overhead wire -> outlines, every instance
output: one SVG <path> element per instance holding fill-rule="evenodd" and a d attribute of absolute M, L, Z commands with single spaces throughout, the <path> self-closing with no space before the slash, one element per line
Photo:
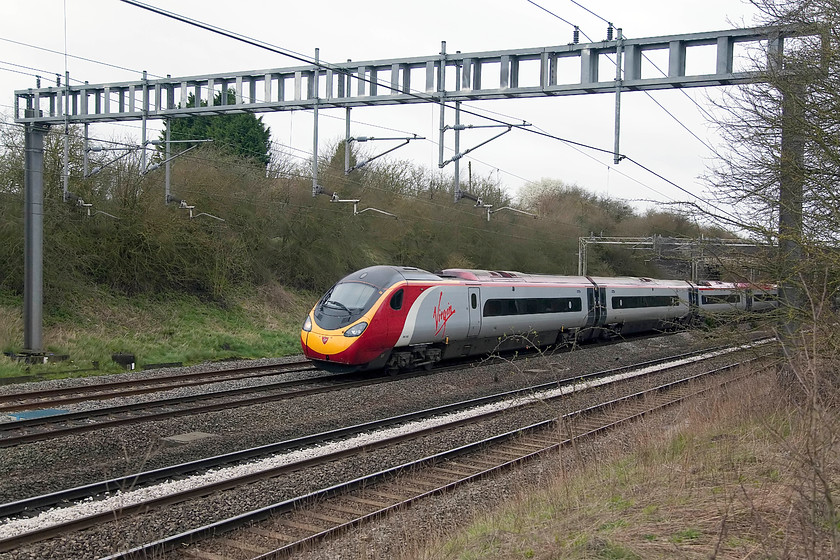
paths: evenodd
<path fill-rule="evenodd" d="M 338 69 L 332 65 L 322 62 L 317 62 L 311 57 L 233 32 L 183 16 L 142 3 L 135 0 L 120 0 L 126 3 L 157 13 L 200 28 L 262 48 L 311 64 L 315 64 L 320 67 Z M 465 109 L 461 106 L 461 111 L 466 114 L 485 119 L 508 126 L 516 126 L 518 125 L 481 114 L 478 109 Z M 73 56 L 78 59 L 114 67 L 133 72 L 138 71 L 83 57 Z M 598 150 L 600 149 L 586 144 L 552 136 L 553 138 L 582 147 Z M 56 51 L 5 39 L 4 40 L 60 54 Z M 427 98 L 430 96 L 411 92 L 406 92 L 417 97 Z M 374 83 L 370 79 L 354 76 L 355 79 L 362 79 L 367 82 Z M 505 114 L 503 118 L 511 118 Z"/>
<path fill-rule="evenodd" d="M 716 152 L 707 142 L 703 140 L 677 117 L 674 115 L 657 100 L 647 90 L 643 90 L 645 94 L 674 120 L 690 134 L 702 144 L 711 152 L 716 154 Z M 533 0 L 526 0 L 526 1 L 548 13 L 558 19 L 578 29 L 580 28 L 567 20 L 540 5 Z M 711 117 L 707 111 L 682 88 L 678 89 L 702 112 L 708 117 Z M 613 25 L 610 21 L 597 14 L 574 0 L 569 0 L 589 13 L 607 23 L 611 26 Z M 642 50 L 641 56 L 646 60 L 664 76 L 668 75 Z M 607 54 L 607 58 L 615 65 L 617 65 L 617 61 Z M 581 31 L 581 32 L 590 42 L 594 41 Z"/>
<path fill-rule="evenodd" d="M 737 220 L 734 214 L 727 211 L 712 204 L 705 199 L 695 194 L 658 173 L 634 159 L 624 154 L 618 157 L 628 160 L 647 172 L 657 177 L 692 197 L 704 203 L 719 212 L 728 216 L 733 220 Z M 716 151 L 692 131 L 679 119 L 653 98 L 649 92 L 644 92 L 661 108 L 714 154 L 718 154 Z M 612 26 L 612 22 L 590 10 L 575 0 L 568 0 L 583 9 L 587 12 Z M 568 24 L 571 24 L 565 19 L 544 8 L 532 0 L 525 0 L 528 2 L 542 9 L 557 18 Z M 658 70 L 664 75 L 666 75 L 660 68 L 643 53 L 641 54 Z M 587 145 L 588 149 L 593 149 L 597 151 L 608 151 L 601 148 L 595 148 Z M 683 93 L 699 107 L 699 104 L 685 92 Z M 613 63 L 617 65 L 617 61 L 610 59 Z"/>
<path fill-rule="evenodd" d="M 260 41 L 204 23 L 141 3 L 134 0 L 122 0 L 123 2 L 156 12 L 189 24 L 194 25 L 255 46 L 266 49 L 312 64 L 316 64 L 321 67 L 338 69 L 322 62 L 316 62 L 310 57 Z M 544 135 L 570 145 L 611 154 L 612 151 L 599 148 L 587 144 L 532 130 L 525 128 L 524 130 Z M 462 112 L 479 118 L 486 119 L 509 126 L 518 126 L 508 122 L 481 114 L 477 111 L 461 108 Z M 81 57 L 72 57 L 134 72 L 138 71 Z M 647 171 L 661 178 L 661 175 L 654 173 L 648 167 L 640 166 Z M 429 97 L 410 92 L 409 94 L 425 98 Z M 15 43 L 24 44 L 19 42 L 3 39 Z M 362 79 L 355 75 L 354 79 Z M 47 51 L 54 52 L 49 49 L 42 49 Z M 659 194 L 655 189 L 650 189 Z M 365 81 L 371 82 L 367 78 Z"/>
<path fill-rule="evenodd" d="M 133 73 L 142 74 L 142 71 L 137 70 L 118 65 L 84 57 L 75 55 L 67 54 L 68 58 L 74 59 L 125 71 Z M 65 53 L 44 47 L 38 46 L 23 42 L 2 37 L 0 37 L 0 41 L 2 41 L 54 54 L 65 56 Z M 149 74 L 150 75 L 159 78 L 163 78 L 164 76 Z"/>

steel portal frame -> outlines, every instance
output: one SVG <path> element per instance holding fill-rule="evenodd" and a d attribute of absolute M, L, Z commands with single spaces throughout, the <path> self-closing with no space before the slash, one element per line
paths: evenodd
<path fill-rule="evenodd" d="M 445 46 L 438 55 L 335 64 L 318 62 L 305 66 L 149 80 L 145 73 L 142 80 L 92 85 L 69 85 L 15 91 L 14 121 L 25 125 L 26 144 L 25 173 L 25 221 L 24 353 L 42 354 L 43 244 L 43 139 L 50 124 L 85 124 L 135 120 L 146 120 L 205 115 L 355 107 L 420 103 L 441 103 L 441 137 L 444 130 L 443 112 L 449 102 L 542 97 L 741 84 L 761 78 L 757 73 L 736 71 L 733 67 L 735 44 L 749 42 L 765 42 L 768 68 L 776 61 L 786 37 L 818 34 L 814 31 L 788 27 L 762 27 L 634 39 L 619 38 L 613 41 L 469 53 L 446 53 Z M 696 75 L 686 75 L 686 53 L 695 47 L 716 47 L 715 71 Z M 642 59 L 645 52 L 668 50 L 667 77 L 643 77 Z M 614 54 L 622 67 L 602 80 L 601 67 L 605 56 Z M 561 81 L 560 65 L 570 61 L 579 70 L 573 80 Z M 218 95 L 230 88 L 235 90 L 235 103 L 227 104 L 227 95 Z M 493 70 L 497 71 L 497 84 L 487 88 Z M 192 95 L 195 107 L 186 107 Z M 414 89 L 419 79 L 423 88 Z"/>
<path fill-rule="evenodd" d="M 621 47 L 624 53 L 622 91 L 631 91 L 716 86 L 742 83 L 757 79 L 755 72 L 741 72 L 733 70 L 733 51 L 737 43 L 768 41 L 771 49 L 785 37 L 794 35 L 793 31 L 775 27 L 761 27 L 636 39 L 623 39 L 593 43 L 469 53 L 442 53 L 438 55 L 334 64 L 318 63 L 306 66 L 157 79 L 19 90 L 15 92 L 15 120 L 20 123 L 35 122 L 51 124 L 107 122 L 243 112 L 262 112 L 402 104 L 449 101 L 468 101 L 572 95 L 616 92 L 616 83 L 613 62 L 602 80 L 600 69 L 605 55 L 612 55 Z M 692 48 L 716 46 L 716 62 L 713 73 L 686 75 L 686 55 Z M 642 55 L 653 51 L 668 51 L 668 75 L 663 77 L 642 77 Z M 561 82 L 560 64 L 576 58 L 579 72 L 573 81 Z M 216 104 L 216 96 L 230 87 L 235 90 L 235 103 L 229 105 L 224 94 Z M 485 88 L 491 70 L 497 71 L 497 87 Z M 187 107 L 190 96 L 195 96 L 195 107 Z M 527 67 L 538 71 L 525 72 Z"/>

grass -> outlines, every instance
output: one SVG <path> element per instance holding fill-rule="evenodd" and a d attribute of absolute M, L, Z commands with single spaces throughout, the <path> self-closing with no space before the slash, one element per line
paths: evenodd
<path fill-rule="evenodd" d="M 186 365 L 215 360 L 285 356 L 300 352 L 299 331 L 302 320 L 316 296 L 290 292 L 278 286 L 267 286 L 254 290 L 223 306 L 186 296 L 128 298 L 99 293 L 81 298 L 45 313 L 43 336 L 46 351 L 56 356 L 69 354 L 70 360 L 31 365 L 0 355 L 0 378 L 34 375 L 50 378 L 66 377 L 81 369 L 85 375 L 123 371 L 110 357 L 115 353 L 134 353 L 137 365 L 180 362 Z M 23 344 L 22 303 L 6 296 L 0 300 L 0 349 L 5 352 L 20 352 Z"/>
<path fill-rule="evenodd" d="M 520 496 L 491 511 L 479 508 L 471 522 L 405 553 L 404 558 L 476 560 L 531 558 L 538 559 L 813 558 L 839 557 L 834 545 L 840 532 L 828 522 L 837 519 L 832 493 L 840 487 L 840 476 L 836 411 L 828 409 L 832 419 L 815 422 L 790 401 L 775 375 L 763 375 L 740 387 L 680 407 L 679 411 L 644 420 L 626 429 L 630 434 L 607 436 L 611 441 L 583 449 L 568 449 L 556 458 L 556 480 L 538 487 L 525 485 Z"/>

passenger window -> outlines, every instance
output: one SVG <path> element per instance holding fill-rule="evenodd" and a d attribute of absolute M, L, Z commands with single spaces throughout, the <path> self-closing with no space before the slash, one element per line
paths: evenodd
<path fill-rule="evenodd" d="M 395 310 L 400 310 L 402 306 L 403 302 L 403 296 L 404 292 L 403 289 L 400 289 L 391 297 L 390 302 L 390 307 Z"/>
<path fill-rule="evenodd" d="M 477 309 L 477 296 L 474 292 L 472 295 L 471 293 L 471 305 L 472 309 Z"/>

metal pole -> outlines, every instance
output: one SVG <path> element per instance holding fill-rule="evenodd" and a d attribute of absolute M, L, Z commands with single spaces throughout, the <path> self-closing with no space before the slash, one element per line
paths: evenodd
<path fill-rule="evenodd" d="M 438 79 L 437 90 L 439 94 L 440 103 L 439 148 L 439 166 L 441 169 L 444 165 L 444 143 L 445 121 L 445 94 L 444 90 L 446 50 L 446 42 L 442 40 L 441 45 L 440 58 L 438 70 Z"/>
<path fill-rule="evenodd" d="M 68 200 L 69 184 L 69 127 L 65 121 L 63 144 L 63 190 L 62 201 L 66 202 Z"/>
<path fill-rule="evenodd" d="M 25 125 L 25 168 L 24 185 L 25 189 L 24 212 L 24 306 L 23 314 L 24 320 L 24 353 L 39 354 L 43 352 L 42 330 L 43 308 L 43 213 L 44 191 L 43 179 L 44 169 L 44 138 L 49 126 L 41 123 L 30 123 Z M 30 109 L 26 112 L 28 117 L 34 116 L 34 111 Z"/>
<path fill-rule="evenodd" d="M 587 273 L 587 257 L 586 253 L 587 249 L 586 239 L 580 236 L 579 241 L 579 250 L 578 254 L 579 258 L 578 267 L 578 276 L 585 276 Z"/>
<path fill-rule="evenodd" d="M 344 156 L 345 164 L 345 175 L 349 174 L 350 164 L 350 135 L 351 121 L 350 116 L 351 112 L 351 108 L 347 106 L 346 111 L 345 134 Z"/>
<path fill-rule="evenodd" d="M 799 273 L 802 269 L 802 248 L 803 192 L 804 178 L 803 174 L 805 141 L 802 131 L 802 121 L 803 117 L 800 100 L 803 90 L 801 83 L 794 83 L 791 91 L 783 92 L 782 107 L 782 123 L 780 184 L 779 203 L 779 239 L 780 273 L 786 275 L 780 278 L 779 287 L 780 301 L 787 307 L 783 326 L 783 335 L 790 343 L 799 330 L 799 318 L 797 317 L 802 300 L 799 284 Z"/>
<path fill-rule="evenodd" d="M 143 71 L 143 93 L 142 124 L 142 149 L 141 168 L 141 172 L 145 172 L 147 167 L 146 140 L 147 142 L 147 121 L 148 97 L 147 72 Z"/>
<path fill-rule="evenodd" d="M 461 102 L 456 100 L 455 107 L 455 139 L 454 147 L 456 155 L 460 154 L 460 108 Z M 460 156 L 454 162 L 454 175 L 455 197 L 455 202 L 461 199 L 460 178 Z"/>
<path fill-rule="evenodd" d="M 318 66 L 319 60 L 319 48 L 315 48 L 315 65 L 313 71 L 312 83 L 311 87 L 314 98 L 314 102 L 313 117 L 314 117 L 313 134 L 312 178 L 312 196 L 315 197 L 318 193 L 318 103 L 318 84 L 319 70 Z"/>
<path fill-rule="evenodd" d="M 460 185 L 460 110 L 461 102 L 456 100 L 455 107 L 455 129 L 454 149 L 456 156 L 454 163 L 454 183 L 455 193 L 454 198 L 456 203 L 460 200 L 462 196 Z M 461 65 L 456 63 L 455 68 L 455 90 L 460 93 L 462 81 Z M 489 210 L 487 217 L 489 222 Z M 459 54 L 460 50 L 455 52 Z"/>
<path fill-rule="evenodd" d="M 620 98 L 622 79 L 622 64 L 623 38 L 622 29 L 618 27 L 617 32 L 616 61 L 615 94 L 615 115 L 614 164 L 618 164 L 621 158 L 619 150 L 620 134 Z"/>
<path fill-rule="evenodd" d="M 69 190 L 69 104 L 68 102 L 64 115 L 64 135 L 63 158 L 63 190 L 62 201 L 67 203 Z M 65 99 L 69 101 L 69 70 L 65 74 Z"/>
<path fill-rule="evenodd" d="M 171 120 L 166 118 L 165 123 L 165 200 L 165 204 L 169 204 L 171 193 L 171 162 L 170 160 L 171 148 L 170 142 L 171 138 Z"/>
<path fill-rule="evenodd" d="M 89 154 L 88 150 L 89 146 L 89 123 L 84 123 L 84 145 L 83 149 L 84 153 L 83 158 L 83 176 L 87 177 L 89 170 Z"/>
<path fill-rule="evenodd" d="M 345 141 L 345 175 L 349 174 L 350 166 L 350 144 L 349 146 L 350 138 L 351 114 L 351 108 L 346 106 Z M 349 71 L 346 80 L 346 87 L 345 91 L 347 98 L 351 97 L 351 81 Z M 347 62 L 351 62 L 351 59 L 347 59 Z M 343 81 L 346 78 L 342 77 Z"/>

